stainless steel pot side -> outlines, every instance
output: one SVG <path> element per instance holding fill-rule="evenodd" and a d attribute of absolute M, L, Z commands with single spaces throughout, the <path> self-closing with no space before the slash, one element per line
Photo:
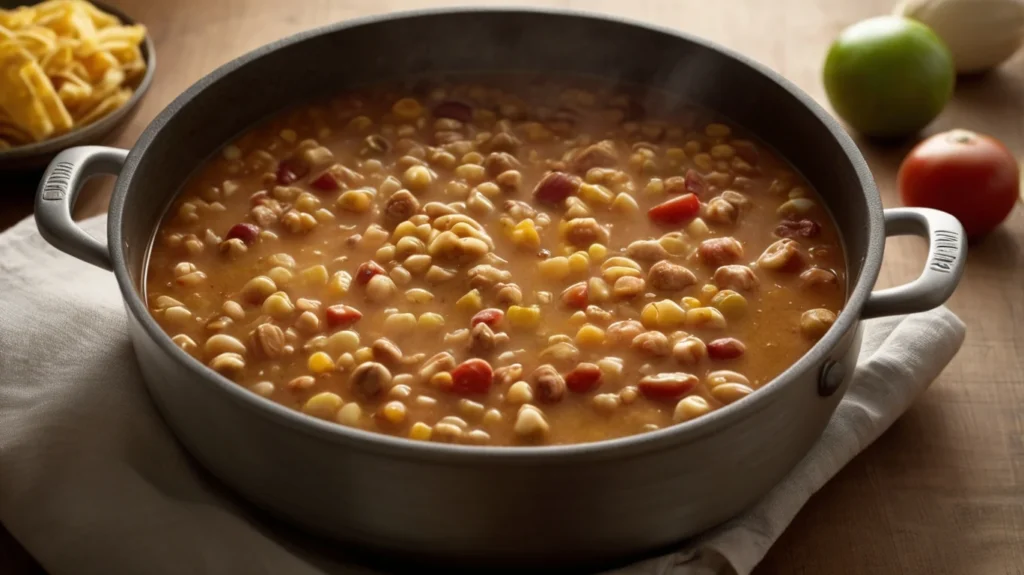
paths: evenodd
<path fill-rule="evenodd" d="M 818 438 L 847 387 L 860 345 L 862 318 L 926 310 L 943 303 L 953 291 L 963 270 L 966 248 L 962 226 L 950 215 L 927 209 L 883 209 L 866 162 L 840 126 L 806 94 L 762 65 L 699 38 L 650 26 L 561 10 L 427 10 L 349 21 L 298 34 L 259 49 L 219 68 L 182 94 L 153 121 L 131 151 L 85 146 L 65 151 L 51 163 L 40 186 L 35 212 L 40 232 L 58 249 L 115 273 L 127 307 L 130 334 L 148 389 L 170 427 L 198 460 L 226 484 L 257 505 L 304 528 L 363 548 L 429 560 L 563 565 L 602 562 L 662 548 L 731 518 L 757 500 L 798 462 Z M 592 444 L 520 448 L 473 447 L 413 442 L 326 423 L 267 401 L 220 376 L 177 348 L 151 317 L 140 294 L 149 247 L 162 214 L 190 173 L 227 140 L 262 118 L 314 95 L 365 83 L 434 71 L 455 72 L 517 70 L 588 73 L 656 86 L 719 111 L 752 130 L 800 168 L 826 200 L 842 232 L 849 264 L 849 300 L 834 327 L 808 354 L 755 394 L 698 420 L 643 435 Z M 901 287 L 871 292 L 881 265 L 885 235 L 919 234 L 931 243 L 921 278 Z M 69 215 L 83 181 L 95 174 L 118 175 L 109 213 L 107 246 L 84 233 Z"/>

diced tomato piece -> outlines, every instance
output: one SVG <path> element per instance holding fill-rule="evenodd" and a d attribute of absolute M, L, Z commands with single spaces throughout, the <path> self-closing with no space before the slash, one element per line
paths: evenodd
<path fill-rule="evenodd" d="M 685 175 L 685 188 L 687 192 L 694 194 L 698 196 L 703 195 L 707 190 L 707 184 L 704 178 L 699 173 L 692 169 L 688 169 Z"/>
<path fill-rule="evenodd" d="M 600 369 L 597 365 L 590 363 L 580 363 L 571 371 L 566 375 L 565 380 L 566 385 L 569 390 L 578 393 L 584 393 L 593 390 L 600 384 L 602 373 Z"/>
<path fill-rule="evenodd" d="M 471 328 L 481 323 L 484 323 L 491 327 L 495 327 L 504 318 L 504 313 L 502 310 L 494 308 L 489 308 L 477 312 L 471 319 Z"/>
<path fill-rule="evenodd" d="M 487 361 L 477 358 L 473 358 L 465 361 L 454 368 L 451 373 L 452 379 L 451 391 L 461 394 L 471 394 L 486 393 L 492 384 L 493 370 Z"/>
<path fill-rule="evenodd" d="M 282 185 L 287 185 L 296 181 L 308 173 L 308 167 L 287 159 L 280 162 L 277 172 L 277 181 Z"/>
<path fill-rule="evenodd" d="M 651 208 L 648 212 L 649 218 L 656 223 L 667 224 L 672 224 L 681 223 L 691 219 L 699 213 L 700 209 L 700 202 L 697 196 L 693 193 L 689 193 L 684 195 L 671 199 Z"/>
<path fill-rule="evenodd" d="M 568 307 L 574 309 L 585 309 L 588 304 L 588 292 L 589 290 L 587 282 L 580 282 L 569 287 L 561 293 L 561 301 Z"/>
<path fill-rule="evenodd" d="M 692 391 L 697 385 L 699 381 L 697 377 L 691 374 L 680 372 L 671 372 L 645 376 L 638 383 L 638 388 L 641 394 L 650 399 L 659 400 L 669 400 L 678 398 Z"/>
<path fill-rule="evenodd" d="M 720 338 L 707 343 L 707 349 L 708 355 L 711 359 L 722 360 L 734 359 L 742 356 L 745 351 L 745 345 L 740 340 L 733 338 Z"/>
<path fill-rule="evenodd" d="M 337 179 L 331 171 L 327 170 L 315 178 L 310 182 L 310 186 L 321 191 L 334 191 L 340 189 L 341 187 Z"/>
<path fill-rule="evenodd" d="M 250 245 L 256 241 L 260 230 L 256 225 L 249 223 L 240 223 L 233 226 L 226 235 L 226 239 L 240 239 L 246 244 Z"/>
<path fill-rule="evenodd" d="M 362 263 L 357 269 L 355 280 L 360 284 L 367 284 L 374 275 L 385 274 L 386 270 L 381 266 L 372 260 Z"/>
<path fill-rule="evenodd" d="M 355 323 L 361 319 L 362 313 L 357 309 L 347 305 L 339 304 L 340 305 L 329 306 L 326 310 L 326 321 L 330 327 L 344 327 Z"/>

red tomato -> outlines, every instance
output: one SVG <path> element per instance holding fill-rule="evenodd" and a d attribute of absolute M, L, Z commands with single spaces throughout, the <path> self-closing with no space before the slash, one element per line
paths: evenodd
<path fill-rule="evenodd" d="M 671 199 L 651 208 L 648 212 L 649 218 L 656 223 L 669 224 L 679 223 L 693 218 L 700 212 L 700 201 L 694 193 L 689 193 L 684 195 Z"/>
<path fill-rule="evenodd" d="M 502 310 L 494 308 L 489 308 L 477 312 L 471 319 L 471 327 L 474 327 L 480 323 L 485 323 L 490 327 L 494 327 L 501 321 L 504 316 L 504 312 Z"/>
<path fill-rule="evenodd" d="M 362 313 L 355 308 L 341 304 L 331 306 L 326 309 L 326 318 L 327 324 L 331 327 L 342 327 L 352 325 L 361 319 Z"/>
<path fill-rule="evenodd" d="M 473 357 L 461 363 L 451 371 L 452 381 L 452 391 L 459 394 L 486 393 L 490 388 L 493 377 L 493 370 L 487 361 Z"/>
<path fill-rule="evenodd" d="M 386 270 L 374 261 L 370 260 L 361 264 L 357 269 L 355 278 L 357 283 L 362 284 L 367 284 L 374 275 L 382 274 L 386 274 Z"/>
<path fill-rule="evenodd" d="M 590 363 L 580 363 L 571 371 L 566 375 L 565 379 L 566 387 L 571 391 L 578 393 L 585 393 L 597 387 L 600 383 L 603 374 L 597 365 Z"/>
<path fill-rule="evenodd" d="M 932 136 L 916 146 L 903 161 L 898 174 L 899 187 L 903 203 L 908 206 L 935 208 L 949 213 L 957 218 L 964 227 L 969 238 L 983 236 L 999 225 L 1011 212 L 1019 194 L 1020 176 L 1018 163 L 1010 151 L 999 141 L 991 137 L 964 130 L 954 130 Z"/>

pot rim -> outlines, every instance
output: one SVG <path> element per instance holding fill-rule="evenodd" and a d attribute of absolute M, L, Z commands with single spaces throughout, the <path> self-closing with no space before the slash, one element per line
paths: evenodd
<path fill-rule="evenodd" d="M 446 7 L 405 11 L 361 17 L 311 29 L 271 42 L 226 63 L 197 81 L 168 105 L 146 128 L 130 151 L 119 176 L 110 203 L 108 223 L 109 246 L 114 272 L 128 309 L 155 344 L 201 379 L 240 405 L 296 431 L 351 448 L 403 458 L 469 465 L 478 463 L 516 465 L 537 464 L 554 465 L 635 456 L 691 442 L 730 426 L 773 404 L 785 387 L 796 384 L 802 375 L 817 369 L 860 320 L 859 316 L 879 274 L 884 244 L 882 202 L 866 161 L 840 123 L 798 87 L 768 67 L 717 43 L 677 30 L 632 19 L 571 9 Z M 324 421 L 283 406 L 255 394 L 206 367 L 178 347 L 153 318 L 131 279 L 125 257 L 123 228 L 125 202 L 135 170 L 149 146 L 180 109 L 201 92 L 233 72 L 273 52 L 319 36 L 395 20 L 473 13 L 482 14 L 520 14 L 578 18 L 643 28 L 701 46 L 735 60 L 779 85 L 821 122 L 839 144 L 857 174 L 867 205 L 868 246 L 863 256 L 863 269 L 832 329 L 803 356 L 753 394 L 695 420 L 636 435 L 588 443 L 524 447 L 470 446 L 416 441 L 358 429 Z"/>

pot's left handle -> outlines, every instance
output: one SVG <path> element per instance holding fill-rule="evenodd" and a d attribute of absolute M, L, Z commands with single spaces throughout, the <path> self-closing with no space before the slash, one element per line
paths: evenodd
<path fill-rule="evenodd" d="M 64 150 L 51 161 L 45 172 L 37 193 L 35 204 L 35 219 L 41 235 L 53 246 L 68 254 L 106 270 L 113 270 L 107 245 L 84 232 L 72 219 L 72 210 L 84 183 L 93 176 L 101 174 L 119 175 L 128 153 L 125 149 L 96 146 L 82 146 Z"/>

